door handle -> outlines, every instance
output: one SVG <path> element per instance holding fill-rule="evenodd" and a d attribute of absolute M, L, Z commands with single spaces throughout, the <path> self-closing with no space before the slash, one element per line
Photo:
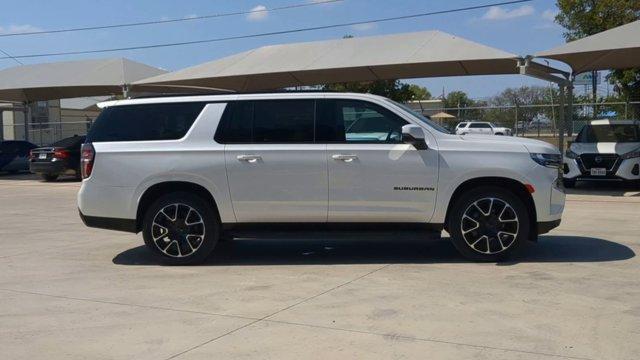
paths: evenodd
<path fill-rule="evenodd" d="M 334 154 L 333 156 L 332 154 L 332 159 L 336 160 L 340 160 L 346 162 L 351 162 L 359 157 L 356 156 L 358 155 L 348 154 Z"/>
<path fill-rule="evenodd" d="M 263 158 L 259 155 L 239 155 L 235 158 L 240 161 L 245 161 L 251 163 L 255 163 Z"/>

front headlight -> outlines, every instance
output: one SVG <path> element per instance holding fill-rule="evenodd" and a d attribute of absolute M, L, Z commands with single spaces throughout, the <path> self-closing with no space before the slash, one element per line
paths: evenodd
<path fill-rule="evenodd" d="M 559 168 L 561 164 L 561 158 L 560 154 L 535 153 L 530 153 L 531 159 L 537 163 L 542 166 L 553 168 Z"/>
<path fill-rule="evenodd" d="M 639 158 L 640 156 L 640 148 L 624 154 L 621 157 L 623 160 L 635 158 Z"/>
<path fill-rule="evenodd" d="M 579 155 L 571 150 L 572 149 L 567 149 L 567 151 L 565 153 L 566 158 L 570 159 L 574 159 L 578 158 Z"/>

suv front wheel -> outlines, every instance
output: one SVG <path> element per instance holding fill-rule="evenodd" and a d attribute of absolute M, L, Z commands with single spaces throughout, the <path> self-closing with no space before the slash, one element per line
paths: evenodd
<path fill-rule="evenodd" d="M 143 236 L 145 243 L 150 250 L 161 257 L 164 262 L 170 265 L 183 265 L 200 263 L 212 252 L 219 238 L 219 220 L 212 206 L 198 196 L 185 192 L 177 192 L 162 196 L 151 205 L 145 212 L 143 223 Z"/>
<path fill-rule="evenodd" d="M 495 187 L 480 187 L 463 194 L 454 204 L 449 217 L 448 228 L 453 243 L 460 253 L 467 258 L 478 261 L 502 261 L 517 252 L 526 241 L 530 233 L 530 220 L 528 211 L 522 200 L 509 191 Z"/>

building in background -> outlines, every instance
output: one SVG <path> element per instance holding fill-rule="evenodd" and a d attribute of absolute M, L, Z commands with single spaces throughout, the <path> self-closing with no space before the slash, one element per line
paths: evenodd
<path fill-rule="evenodd" d="M 28 140 L 38 145 L 46 145 L 61 139 L 75 135 L 85 135 L 93 122 L 100 113 L 100 109 L 95 105 L 99 102 L 106 100 L 110 97 L 92 97 L 90 98 L 79 98 L 45 101 L 38 101 L 30 104 L 32 117 L 27 133 L 25 127 L 25 112 L 22 105 L 6 103 L 0 104 L 1 117 L 2 123 L 0 127 L 0 140 Z"/>

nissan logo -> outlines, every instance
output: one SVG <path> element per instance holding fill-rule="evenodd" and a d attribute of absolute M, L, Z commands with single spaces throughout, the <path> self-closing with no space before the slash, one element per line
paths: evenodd
<path fill-rule="evenodd" d="M 594 157 L 596 158 L 594 159 L 596 163 L 601 163 L 603 159 L 602 158 L 601 156 L 596 156 L 598 157 Z"/>

